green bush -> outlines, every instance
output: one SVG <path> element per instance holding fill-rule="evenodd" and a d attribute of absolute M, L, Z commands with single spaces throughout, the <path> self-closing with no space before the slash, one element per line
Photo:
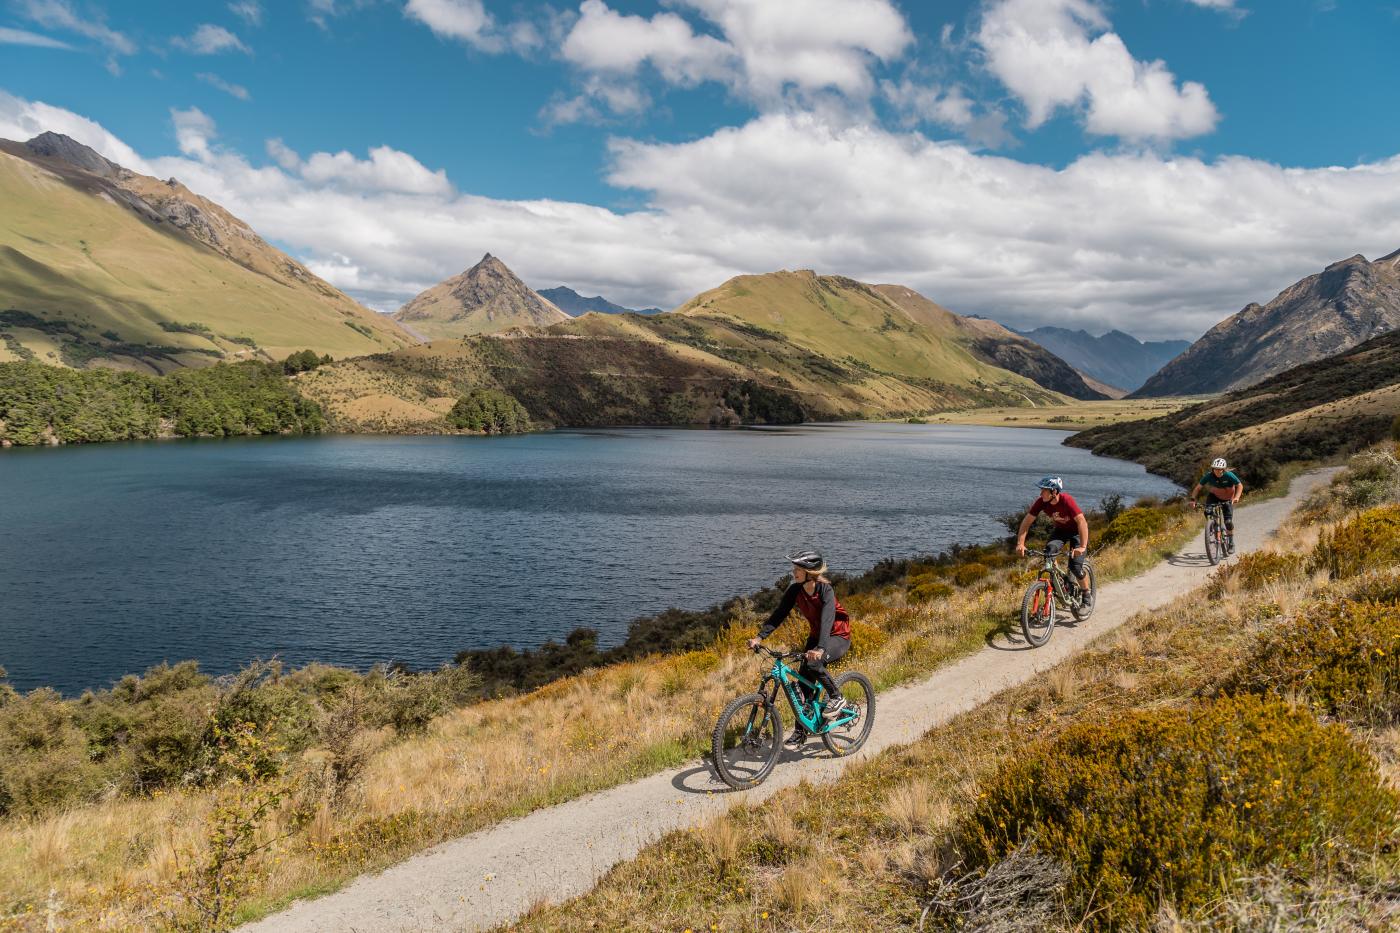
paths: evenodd
<path fill-rule="evenodd" d="M 497 434 L 526 432 L 531 429 L 530 419 L 527 411 L 514 397 L 495 389 L 474 388 L 458 400 L 447 417 L 448 425 L 458 429 Z"/>
<path fill-rule="evenodd" d="M 1233 587 L 1248 592 L 1257 590 L 1268 584 L 1300 579 L 1308 572 L 1310 560 L 1307 554 L 1258 551 L 1243 555 L 1235 562 L 1220 568 L 1211 578 L 1208 591 L 1212 598 L 1219 598 Z"/>
<path fill-rule="evenodd" d="M 1400 601 L 1393 597 L 1386 600 L 1341 600 L 1316 604 L 1292 619 L 1290 625 L 1274 630 L 1223 686 L 1226 691 L 1301 696 L 1322 714 L 1358 723 L 1388 725 L 1400 722 L 1400 629 L 1395 622 L 1400 616 Z"/>
<path fill-rule="evenodd" d="M 1341 725 L 1322 725 L 1308 712 L 1274 700 L 1244 695 L 1189 709 L 1130 712 L 1107 722 L 1084 723 L 1002 767 L 958 829 L 957 846 L 972 866 L 986 870 L 1025 843 L 1069 867 L 1071 874 L 1064 896 L 1089 929 L 1146 929 L 1163 901 L 1189 912 L 1211 902 L 1238 878 L 1266 866 L 1318 865 L 1338 856 L 1337 844 L 1372 850 L 1396 830 L 1396 795 L 1382 784 L 1373 758 L 1353 741 Z"/>
<path fill-rule="evenodd" d="M 1314 551 L 1314 562 L 1318 566 L 1329 570 L 1334 578 L 1343 579 L 1371 570 L 1400 564 L 1400 503 L 1369 509 L 1354 518 L 1323 534 Z"/>
<path fill-rule="evenodd" d="M 979 562 L 970 562 L 954 568 L 951 574 L 952 582 L 959 587 L 966 587 L 980 580 L 990 573 L 990 569 L 986 564 Z"/>
<path fill-rule="evenodd" d="M 1166 526 L 1166 516 L 1161 510 L 1138 506 L 1123 511 L 1114 518 L 1099 537 L 1100 544 L 1107 545 L 1151 536 L 1162 532 Z"/>
<path fill-rule="evenodd" d="M 949 584 L 940 580 L 935 573 L 924 573 L 909 577 L 906 591 L 909 599 L 916 601 L 927 601 L 944 598 L 954 593 L 954 588 Z"/>

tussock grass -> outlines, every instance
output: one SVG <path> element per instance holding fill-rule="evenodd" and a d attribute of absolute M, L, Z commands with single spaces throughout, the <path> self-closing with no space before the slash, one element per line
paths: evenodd
<path fill-rule="evenodd" d="M 1080 724 L 1097 723 L 1138 710 L 1183 710 L 1216 693 L 1223 676 L 1250 658 L 1263 639 L 1320 599 L 1354 596 L 1367 581 L 1332 581 L 1309 574 L 1291 574 L 1250 589 L 1231 588 L 1212 600 L 1200 590 L 1155 613 L 1138 615 L 1115 634 L 1056 668 L 904 746 L 848 766 L 838 789 L 798 787 L 781 791 L 759 807 L 737 809 L 722 818 L 751 840 L 738 867 L 728 867 L 726 878 L 747 881 L 742 896 L 731 883 L 720 884 L 706 862 L 689 857 L 691 833 L 671 833 L 633 860 L 616 866 L 590 894 L 509 927 L 516 930 L 598 929 L 884 929 L 937 928 L 1022 929 L 994 924 L 957 901 L 976 877 L 953 844 L 955 826 L 984 799 L 987 783 L 1000 769 Z M 1219 897 L 1184 910 L 1164 902 L 1150 921 L 1153 929 L 1379 929 L 1394 921 L 1394 879 L 1400 867 L 1393 845 L 1371 851 L 1349 851 L 1314 874 L 1266 871 L 1258 878 L 1221 877 Z M 1037 918 L 1037 929 L 1081 929 L 1102 905 L 1069 901 L 1048 882 L 1040 900 L 1016 900 L 1016 915 Z M 795 892 L 793 871 L 775 872 L 767 826 L 800 827 L 808 856 L 796 864 L 807 872 L 807 894 Z M 1394 786 L 1400 771 L 1400 729 L 1352 730 L 1374 752 L 1381 776 Z M 825 869 L 843 871 L 847 884 L 825 897 L 816 857 Z M 1312 916 L 1328 918 L 1325 924 L 1309 926 Z M 953 905 L 940 914 L 934 900 Z"/>
<path fill-rule="evenodd" d="M 715 718 L 727 699 L 753 688 L 762 667 L 742 646 L 757 625 L 758 615 L 740 603 L 731 624 L 710 648 L 616 664 L 562 679 L 527 694 L 478 703 L 425 720 L 418 735 L 389 727 L 348 732 L 338 750 L 315 746 L 293 757 L 288 767 L 299 788 L 258 831 L 282 841 L 257 857 L 251 892 L 239 902 L 236 917 L 250 920 L 300 897 L 332 890 L 364 871 L 377 870 L 436 843 L 699 757 Z M 207 830 L 214 789 L 178 789 L 143 798 L 115 798 L 63 812 L 0 822 L 0 929 L 43 929 L 46 910 L 77 928 L 146 929 L 166 927 L 184 915 L 175 891 L 181 854 L 197 850 Z M 855 648 L 846 664 L 868 674 L 880 690 L 919 677 L 1009 631 L 1030 571 L 1016 560 L 964 574 L 976 580 L 934 601 L 909 598 L 903 577 L 846 601 L 855 615 Z M 1154 564 L 1195 528 L 1190 516 L 1172 509 L 1162 533 L 1102 551 L 1096 559 L 1101 583 Z M 808 825 L 792 826 L 775 815 L 757 830 L 769 850 L 806 858 Z M 940 826 L 948 819 L 947 803 L 914 804 L 908 791 L 900 820 Z M 710 846 L 696 861 L 711 871 L 731 858 L 723 829 L 714 829 Z M 336 754 L 354 758 L 353 773 L 346 781 L 325 780 Z M 806 623 L 795 619 L 771 639 L 796 645 L 806 636 Z M 831 874 L 830 891 L 843 890 L 845 874 Z"/>

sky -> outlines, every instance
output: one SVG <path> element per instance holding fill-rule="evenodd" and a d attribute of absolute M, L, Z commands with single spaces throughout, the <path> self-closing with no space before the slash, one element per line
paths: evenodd
<path fill-rule="evenodd" d="M 1400 249 L 1400 125 L 1393 100 L 1400 74 L 1400 0 L 587 0 L 554 4 L 478 0 L 0 0 L 0 137 L 26 139 L 46 129 L 69 134 L 133 170 L 177 179 L 225 206 L 330 282 L 384 311 L 493 252 L 538 289 L 562 284 L 633 307 L 673 307 L 735 275 L 801 268 L 912 287 L 957 312 L 992 317 L 1014 327 L 1120 328 L 1144 339 L 1194 338 L 1250 301 L 1265 302 L 1299 278 L 1358 252 L 1372 258 Z"/>

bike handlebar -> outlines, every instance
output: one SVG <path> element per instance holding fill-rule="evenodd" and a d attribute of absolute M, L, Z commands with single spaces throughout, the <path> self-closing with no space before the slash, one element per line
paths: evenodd
<path fill-rule="evenodd" d="M 754 653 L 764 653 L 775 659 L 795 659 L 802 656 L 805 652 L 803 651 L 777 651 L 760 644 L 753 648 Z"/>

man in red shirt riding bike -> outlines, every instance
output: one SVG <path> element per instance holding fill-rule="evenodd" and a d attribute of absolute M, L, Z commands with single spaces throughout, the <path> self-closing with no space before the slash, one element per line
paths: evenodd
<path fill-rule="evenodd" d="M 1084 557 L 1088 549 L 1089 535 L 1087 520 L 1082 510 L 1071 496 L 1063 492 L 1064 482 L 1059 476 L 1045 476 L 1039 482 L 1040 495 L 1030 507 L 1017 532 L 1016 551 L 1018 555 L 1025 555 L 1027 533 L 1039 514 L 1044 513 L 1050 517 L 1054 526 L 1049 540 L 1070 543 L 1069 572 L 1080 583 L 1083 604 L 1087 609 L 1093 606 L 1094 596 L 1089 578 L 1085 572 Z"/>

